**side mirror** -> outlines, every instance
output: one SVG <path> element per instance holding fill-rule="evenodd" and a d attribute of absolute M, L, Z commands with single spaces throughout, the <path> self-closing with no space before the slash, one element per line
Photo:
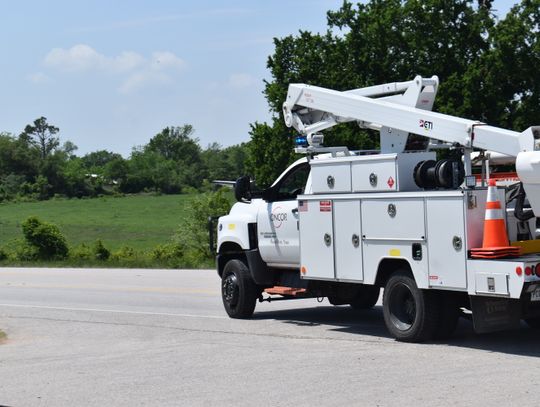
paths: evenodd
<path fill-rule="evenodd" d="M 234 187 L 234 191 L 235 197 L 237 201 L 247 203 L 251 202 L 252 195 L 251 192 L 251 181 L 249 176 L 242 176 L 236 180 Z"/>

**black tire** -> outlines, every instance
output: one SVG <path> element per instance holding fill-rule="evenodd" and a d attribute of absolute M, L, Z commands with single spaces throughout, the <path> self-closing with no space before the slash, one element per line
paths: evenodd
<path fill-rule="evenodd" d="M 331 305 L 338 306 L 346 304 L 340 297 L 331 295 L 327 297 L 328 300 Z"/>
<path fill-rule="evenodd" d="M 536 330 L 540 329 L 540 317 L 536 317 L 532 318 L 528 318 L 524 319 L 524 320 L 529 327 Z"/>
<path fill-rule="evenodd" d="M 244 319 L 249 318 L 253 315 L 257 299 L 260 292 L 257 286 L 253 281 L 246 265 L 243 261 L 236 259 L 227 261 L 223 271 L 221 288 L 224 307 L 230 318 Z"/>
<path fill-rule="evenodd" d="M 439 293 L 440 297 L 439 302 L 439 314 L 435 331 L 434 338 L 437 339 L 442 340 L 451 338 L 457 327 L 458 322 L 461 315 L 459 304 L 455 297 L 449 293 Z"/>
<path fill-rule="evenodd" d="M 365 286 L 361 286 L 359 291 L 353 300 L 348 304 L 354 309 L 361 310 L 370 309 L 374 307 L 378 300 L 380 293 L 380 288 L 376 286 L 371 286 L 367 285 Z"/>
<path fill-rule="evenodd" d="M 393 337 L 400 341 L 409 342 L 421 342 L 432 339 L 436 329 L 439 309 L 436 297 L 431 292 L 424 290 L 418 288 L 414 279 L 407 271 L 397 271 L 390 277 L 385 286 L 383 297 L 383 313 L 386 326 Z"/>

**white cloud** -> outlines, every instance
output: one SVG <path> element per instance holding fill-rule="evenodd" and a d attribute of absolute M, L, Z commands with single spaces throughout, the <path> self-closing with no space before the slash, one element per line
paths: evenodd
<path fill-rule="evenodd" d="M 138 53 L 127 51 L 121 52 L 118 56 L 108 57 L 98 52 L 88 45 L 82 44 L 78 44 L 68 49 L 56 48 L 52 49 L 46 56 L 44 60 L 45 66 L 68 72 L 101 71 L 116 73 L 132 70 L 145 63 L 145 58 Z"/>
<path fill-rule="evenodd" d="M 117 71 L 117 72 L 121 72 L 130 71 L 139 67 L 145 64 L 145 58 L 139 54 L 134 52 L 128 51 L 124 51 L 113 59 L 111 64 L 113 69 Z"/>
<path fill-rule="evenodd" d="M 45 66 L 56 68 L 65 71 L 82 71 L 96 69 L 101 69 L 105 65 L 106 57 L 103 55 L 98 53 L 92 48 L 83 44 L 78 44 L 69 49 L 53 48 L 46 56 L 44 62 Z"/>
<path fill-rule="evenodd" d="M 182 69 L 186 65 L 183 60 L 170 51 L 154 51 L 149 58 L 132 51 L 124 51 L 115 56 L 107 56 L 97 51 L 88 45 L 84 44 L 78 44 L 68 49 L 54 48 L 46 55 L 43 62 L 46 67 L 62 72 L 73 73 L 104 73 L 118 76 L 121 82 L 118 89 L 122 93 L 129 93 L 150 85 L 162 85 L 172 82 L 172 75 Z"/>
<path fill-rule="evenodd" d="M 234 74 L 230 75 L 228 82 L 228 85 L 234 88 L 246 88 L 251 86 L 257 83 L 257 80 L 252 76 L 248 74 L 242 73 L 236 73 L 238 74 Z"/>
<path fill-rule="evenodd" d="M 27 78 L 29 81 L 35 84 L 45 84 L 50 82 L 51 80 L 47 75 L 42 72 L 37 72 L 28 75 Z"/>
<path fill-rule="evenodd" d="M 151 85 L 164 85 L 168 84 L 172 82 L 172 78 L 166 74 L 161 72 L 151 71 L 146 71 L 142 72 L 138 72 L 134 73 L 124 80 L 118 90 L 122 93 L 127 94 L 132 93 L 142 88 L 147 87 Z"/>
<path fill-rule="evenodd" d="M 161 51 L 159 52 L 153 52 L 152 57 L 151 64 L 152 68 L 159 70 L 169 69 L 179 69 L 183 68 L 185 64 L 184 61 L 171 52 L 165 51 Z"/>

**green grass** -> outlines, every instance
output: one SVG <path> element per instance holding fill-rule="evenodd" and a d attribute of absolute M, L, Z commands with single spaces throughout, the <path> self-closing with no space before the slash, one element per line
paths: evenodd
<path fill-rule="evenodd" d="M 36 202 L 6 203 L 0 204 L 0 247 L 17 238 L 22 238 L 21 223 L 30 216 L 36 216 L 40 219 L 57 225 L 66 238 L 70 247 L 85 243 L 92 243 L 100 238 L 108 249 L 117 250 L 126 245 L 138 251 L 145 251 L 167 242 L 177 230 L 178 224 L 196 195 L 164 195 L 160 196 L 138 195 L 122 197 L 107 197 L 91 199 L 64 199 Z"/>

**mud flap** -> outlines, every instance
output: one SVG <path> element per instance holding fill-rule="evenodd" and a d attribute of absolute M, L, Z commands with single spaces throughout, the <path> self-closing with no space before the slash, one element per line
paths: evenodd
<path fill-rule="evenodd" d="M 267 267 L 266 263 L 262 259 L 258 249 L 254 249 L 252 250 L 245 251 L 246 258 L 251 275 L 255 283 L 259 285 L 266 286 L 270 286 L 274 285 L 275 276 L 273 271 Z"/>
<path fill-rule="evenodd" d="M 516 329 L 520 327 L 521 311 L 521 303 L 519 300 L 503 298 L 499 298 L 471 296 L 470 299 L 473 318 L 474 330 L 478 333 L 485 333 L 503 330 Z"/>

